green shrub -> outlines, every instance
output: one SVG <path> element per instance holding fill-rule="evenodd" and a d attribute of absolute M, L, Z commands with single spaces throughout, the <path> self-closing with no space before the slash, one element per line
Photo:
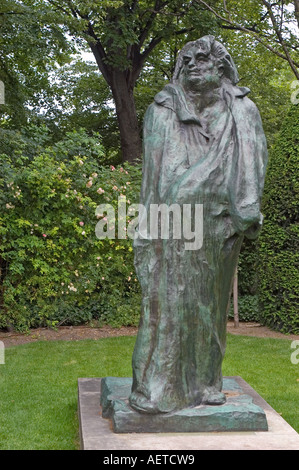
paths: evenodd
<path fill-rule="evenodd" d="M 298 223 L 299 201 L 299 182 L 298 177 L 299 155 L 299 105 L 293 105 L 285 120 L 279 137 L 271 152 L 266 177 L 263 205 L 263 212 L 265 217 L 264 226 L 259 239 L 259 262 L 258 266 L 259 282 L 259 309 L 260 321 L 272 328 L 285 333 L 299 333 L 299 256 L 298 243 L 299 227 Z"/>
<path fill-rule="evenodd" d="M 0 254 L 1 283 L 0 288 L 0 327 L 12 327 L 19 330 L 31 327 L 54 325 L 61 323 L 77 324 L 95 319 L 122 324 L 122 316 L 126 324 L 137 324 L 137 313 L 140 297 L 139 284 L 134 273 L 132 239 L 96 239 L 95 228 L 98 221 L 95 211 L 98 204 L 109 203 L 117 210 L 118 197 L 122 194 L 127 197 L 127 204 L 138 201 L 141 175 L 139 165 L 103 166 L 99 163 L 104 158 L 103 150 L 97 138 L 87 136 L 83 131 L 68 134 L 65 140 L 45 149 L 37 145 L 38 153 L 29 155 L 25 145 L 19 145 L 8 154 L 0 154 L 0 235 L 1 239 Z"/>
<path fill-rule="evenodd" d="M 251 240 L 245 238 L 242 245 L 238 265 L 238 288 L 240 296 L 253 296 L 257 294 L 258 288 L 258 284 L 257 267 L 259 262 L 258 253 L 257 240 Z"/>
<path fill-rule="evenodd" d="M 238 310 L 239 320 L 245 322 L 256 322 L 259 320 L 258 305 L 258 295 L 238 295 Z M 229 319 L 233 319 L 234 317 L 233 302 L 231 302 L 229 313 Z"/>

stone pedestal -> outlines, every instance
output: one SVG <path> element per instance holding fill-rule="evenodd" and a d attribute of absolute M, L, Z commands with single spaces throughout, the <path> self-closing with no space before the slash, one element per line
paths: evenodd
<path fill-rule="evenodd" d="M 299 435 L 255 390 L 240 377 L 226 377 L 234 380 L 242 389 L 245 395 L 249 395 L 252 399 L 254 404 L 258 406 L 265 412 L 268 425 L 268 431 L 205 432 L 165 432 L 161 433 L 151 432 L 144 432 L 117 433 L 112 430 L 112 419 L 103 418 L 101 406 L 101 378 L 78 378 L 78 409 L 81 450 L 100 450 L 113 455 L 115 451 L 124 451 L 132 453 L 141 451 L 174 450 L 194 451 L 207 450 L 299 450 Z M 231 388 L 229 394 L 236 393 Z M 128 387 L 130 379 L 126 379 Z"/>
<path fill-rule="evenodd" d="M 128 378 L 106 377 L 101 380 L 101 402 L 103 418 L 111 419 L 113 431 L 117 433 L 138 433 L 191 432 L 264 431 L 268 430 L 267 420 L 264 410 L 254 402 L 252 396 L 245 391 L 244 386 L 233 377 L 225 377 L 223 383 L 223 391 L 226 396 L 226 403 L 218 406 L 202 405 L 192 408 L 188 408 L 175 412 L 159 414 L 145 414 L 137 412 L 129 406 L 128 401 L 132 384 L 132 379 Z"/>

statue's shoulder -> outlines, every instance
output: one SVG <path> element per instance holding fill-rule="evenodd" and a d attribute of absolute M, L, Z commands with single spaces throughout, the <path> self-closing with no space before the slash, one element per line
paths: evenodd
<path fill-rule="evenodd" d="M 161 121 L 164 122 L 166 118 L 169 113 L 169 109 L 162 106 L 159 106 L 154 100 L 154 102 L 150 104 L 146 111 L 144 118 L 144 126 L 148 127 L 148 128 L 153 126 Z"/>
<path fill-rule="evenodd" d="M 153 102 L 149 106 L 146 111 L 144 118 L 144 125 L 145 129 L 150 130 L 157 127 L 164 127 L 171 117 L 170 115 L 173 113 L 174 109 L 173 98 L 167 91 L 166 86 L 163 90 L 156 95 Z"/>
<path fill-rule="evenodd" d="M 242 101 L 242 114 L 245 114 L 247 122 L 250 126 L 250 123 L 254 124 L 255 126 L 259 124 L 260 126 L 261 124 L 261 118 L 259 110 L 257 106 L 251 99 L 246 96 Z"/>
<path fill-rule="evenodd" d="M 177 88 L 173 85 L 171 84 L 167 84 L 162 90 L 155 95 L 154 100 L 158 105 L 172 108 L 173 106 L 174 97 L 177 95 Z"/>
<path fill-rule="evenodd" d="M 246 113 L 247 116 L 251 116 L 254 118 L 258 118 L 259 116 L 259 111 L 256 105 L 248 96 L 250 92 L 250 89 L 246 87 L 233 86 L 230 90 L 234 98 L 233 101 L 233 107 L 236 109 L 242 109 L 242 113 Z"/>
<path fill-rule="evenodd" d="M 154 99 L 154 103 L 159 106 L 165 108 L 169 109 L 175 112 L 177 111 L 177 108 L 182 100 L 185 100 L 183 91 L 180 87 L 174 84 L 170 83 L 165 86 L 160 92 L 155 95 Z"/>

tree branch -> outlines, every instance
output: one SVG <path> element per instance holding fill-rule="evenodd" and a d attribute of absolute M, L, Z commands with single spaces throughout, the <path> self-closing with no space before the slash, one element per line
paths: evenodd
<path fill-rule="evenodd" d="M 69 7 L 71 11 L 74 18 L 78 19 L 78 13 L 76 9 L 74 9 L 71 1 L 68 1 Z"/>
<path fill-rule="evenodd" d="M 162 3 L 161 4 L 159 0 L 156 0 L 153 10 L 147 10 L 152 12 L 148 19 L 144 28 L 139 37 L 139 41 L 140 49 L 144 43 L 144 42 L 147 37 L 153 23 L 157 15 L 157 14 L 170 2 L 166 1 Z"/>
<path fill-rule="evenodd" d="M 11 11 L 13 12 L 0 12 L 0 16 L 9 15 L 24 15 L 27 13 L 25 12 L 17 12 Z"/>
<path fill-rule="evenodd" d="M 58 4 L 53 0 L 47 0 L 49 4 L 53 6 L 67 15 L 70 16 L 70 12 L 66 10 L 58 3 Z"/>
<path fill-rule="evenodd" d="M 189 27 L 191 28 L 184 28 L 180 30 L 174 32 L 174 35 L 177 35 L 175 36 L 179 35 L 194 31 L 194 27 Z"/>
<path fill-rule="evenodd" d="M 296 20 L 297 18 L 298 27 L 299 29 L 299 0 L 294 0 L 295 14 Z"/>
<path fill-rule="evenodd" d="M 101 42 L 95 33 L 93 29 L 93 27 L 90 21 L 88 23 L 88 27 L 84 34 L 88 35 L 91 39 L 91 40 L 86 39 L 88 43 L 90 48 L 93 53 L 97 63 L 98 67 L 107 83 L 110 84 L 110 75 L 107 67 L 104 61 L 105 57 L 106 59 L 106 54 Z"/>
<path fill-rule="evenodd" d="M 279 27 L 281 33 L 282 30 L 283 23 L 284 11 L 284 0 L 282 0 L 281 11 L 280 22 L 280 26 Z"/>
<path fill-rule="evenodd" d="M 163 37 L 161 36 L 157 37 L 154 37 L 151 41 L 147 47 L 140 56 L 143 63 L 145 60 L 155 47 L 162 41 Z"/>
<path fill-rule="evenodd" d="M 69 0 L 67 1 L 70 11 L 68 11 L 62 7 L 53 0 L 46 0 L 53 6 L 68 16 L 72 16 L 76 19 L 80 18 L 87 21 L 87 29 L 82 32 L 88 37 L 85 38 L 94 56 L 99 69 L 107 83 L 110 85 L 110 75 L 104 60 L 106 58 L 106 54 L 104 49 L 99 39 L 95 33 L 93 27 L 91 23 L 86 15 L 82 15 L 79 10 L 75 9 L 71 1 Z"/>
<path fill-rule="evenodd" d="M 277 22 L 270 3 L 266 0 L 261 0 L 262 2 L 266 7 L 269 13 L 272 24 L 280 44 L 285 54 L 287 60 L 293 72 L 297 79 L 298 81 L 299 79 L 299 72 L 296 67 L 298 67 L 298 65 L 294 63 L 286 45 L 282 35 L 281 30 L 277 24 Z"/>
<path fill-rule="evenodd" d="M 134 12 L 137 6 L 138 2 L 138 0 L 135 0 L 131 3 L 133 4 L 129 7 L 131 12 Z"/>
<path fill-rule="evenodd" d="M 160 14 L 166 15 L 167 14 L 161 10 L 163 10 L 165 6 L 169 5 L 169 1 L 170 0 L 161 2 L 160 0 L 156 0 L 155 4 L 153 9 L 148 9 L 147 12 L 151 12 L 151 13 L 148 19 L 144 28 L 139 37 L 139 41 L 140 49 L 147 37 L 153 23 L 157 15 Z M 174 13 L 169 13 L 169 15 L 176 16 L 181 16 L 182 14 L 181 12 L 180 14 Z M 185 10 L 183 14 L 185 14 L 187 10 Z"/>
<path fill-rule="evenodd" d="M 283 48 L 285 55 L 275 49 L 269 44 L 260 38 L 257 32 L 247 28 L 241 25 L 226 18 L 219 14 L 209 5 L 205 1 L 201 0 L 195 0 L 197 4 L 202 4 L 218 18 L 225 23 L 230 25 L 239 30 L 249 34 L 254 37 L 257 41 L 270 51 L 279 57 L 287 61 L 296 77 L 299 81 L 299 73 L 296 67 L 299 67 L 299 64 L 293 61 L 285 45 L 284 41 L 283 41 L 285 48 Z M 265 0 L 261 0 L 264 2 L 268 4 Z M 280 43 L 282 46 L 281 42 Z"/>
<path fill-rule="evenodd" d="M 227 25 L 222 24 L 221 27 L 221 28 L 231 30 L 240 31 L 240 27 L 239 25 L 235 25 L 231 24 Z M 254 33 L 258 34 L 258 31 L 256 29 L 256 25 L 253 26 L 249 28 L 246 28 L 246 30 Z"/>
<path fill-rule="evenodd" d="M 106 54 L 104 49 L 99 39 L 95 33 L 92 25 L 89 20 L 87 15 L 83 15 L 79 10 L 75 9 L 71 1 L 69 0 L 67 2 L 71 11 L 69 12 L 56 3 L 54 0 L 48 0 L 48 2 L 69 16 L 73 16 L 76 20 L 80 18 L 87 21 L 87 29 L 82 32 L 87 36 L 86 40 L 94 56 L 99 69 L 109 86 L 110 84 L 110 75 L 107 67 L 104 61 Z"/>

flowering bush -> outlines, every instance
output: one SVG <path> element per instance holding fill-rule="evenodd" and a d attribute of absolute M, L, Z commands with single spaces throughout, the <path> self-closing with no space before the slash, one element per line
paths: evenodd
<path fill-rule="evenodd" d="M 43 149 L 39 148 L 37 154 L 28 156 L 24 147 L 15 149 L 9 154 L 0 154 L 0 236 L 1 240 L 0 253 L 0 327 L 12 327 L 16 329 L 61 324 L 78 324 L 95 319 L 115 325 L 136 324 L 138 320 L 140 299 L 139 286 L 134 269 L 132 239 L 97 239 L 95 233 L 97 221 L 96 208 L 99 204 L 108 203 L 117 208 L 118 196 L 125 195 L 128 203 L 138 202 L 141 174 L 140 165 L 103 166 L 99 163 L 103 157 L 103 150 L 96 139 L 87 137 L 84 132 L 68 134 L 64 141 Z M 86 157 L 82 152 L 82 141 L 89 148 L 93 148 Z M 70 153 L 70 142 L 76 142 L 79 150 L 77 156 L 73 145 Z"/>

